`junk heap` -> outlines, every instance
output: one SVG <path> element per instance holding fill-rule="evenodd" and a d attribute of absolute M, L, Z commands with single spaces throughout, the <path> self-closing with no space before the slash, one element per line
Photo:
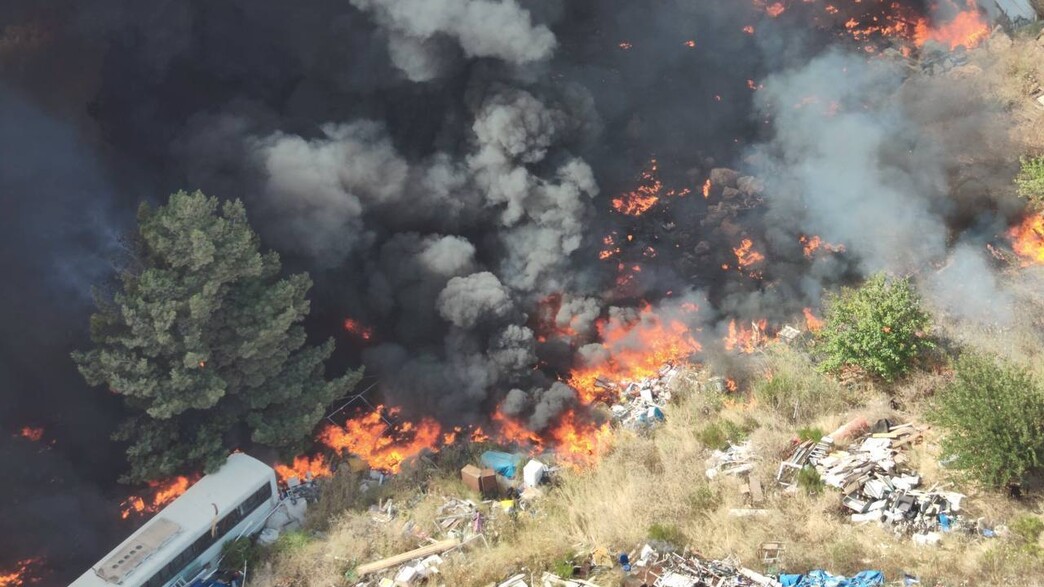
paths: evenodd
<path fill-rule="evenodd" d="M 679 372 L 679 368 L 668 362 L 660 368 L 655 376 L 635 381 L 614 382 L 603 379 L 597 379 L 595 385 L 609 393 L 616 394 L 611 410 L 614 421 L 626 428 L 634 430 L 647 427 L 664 420 L 664 409 L 671 399 L 671 384 Z"/>
<path fill-rule="evenodd" d="M 843 506 L 852 511 L 851 518 L 854 522 L 878 522 L 891 528 L 897 537 L 911 534 L 917 544 L 934 544 L 941 540 L 941 533 L 963 525 L 960 509 L 964 495 L 935 485 L 927 489 L 920 489 L 922 479 L 919 474 L 904 467 L 908 459 L 902 450 L 922 438 L 922 431 L 908 423 L 896 425 L 887 420 L 879 420 L 871 430 L 865 420 L 857 419 L 839 428 L 835 433 L 816 442 L 810 440 L 798 444 L 778 469 L 776 480 L 784 486 L 796 487 L 797 472 L 806 467 L 813 467 L 825 484 L 841 490 Z M 834 445 L 854 436 L 860 436 L 845 450 L 835 449 Z"/>

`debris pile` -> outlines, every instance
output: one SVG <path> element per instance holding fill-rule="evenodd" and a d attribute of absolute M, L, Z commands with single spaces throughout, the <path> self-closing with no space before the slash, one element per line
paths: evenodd
<path fill-rule="evenodd" d="M 775 479 L 783 485 L 793 487 L 798 471 L 808 466 L 814 467 L 824 484 L 841 490 L 841 504 L 852 512 L 851 519 L 856 522 L 880 522 L 891 527 L 897 536 L 912 534 L 917 544 L 936 544 L 941 538 L 939 531 L 948 531 L 962 522 L 959 513 L 964 495 L 934 486 L 926 490 L 919 489 L 922 477 L 915 471 L 909 471 L 903 466 L 908 460 L 902 449 L 922 438 L 922 433 L 911 424 L 894 425 L 886 420 L 879 420 L 872 431 L 851 444 L 848 450 L 834 450 L 834 435 L 824 437 L 819 442 L 807 441 L 798 444 L 788 458 L 781 463 Z M 861 427 L 854 421 L 838 430 L 842 434 Z"/>
<path fill-rule="evenodd" d="M 642 580 L 644 584 L 656 587 L 695 587 L 724 585 L 733 586 L 767 586 L 779 587 L 780 583 L 773 578 L 743 567 L 737 559 L 731 557 L 720 560 L 707 559 L 697 554 L 689 552 L 682 554 L 671 552 L 660 553 L 647 544 L 641 550 L 633 566 L 633 574 Z"/>
<path fill-rule="evenodd" d="M 596 380 L 596 385 L 605 391 L 615 393 L 616 397 L 611 409 L 614 421 L 631 430 L 645 428 L 664 420 L 664 408 L 671 399 L 671 384 L 679 372 L 679 368 L 669 362 L 661 367 L 655 376 L 635 381 L 613 382 L 602 379 Z"/>
<path fill-rule="evenodd" d="M 749 473 L 754 467 L 755 455 L 749 440 L 736 445 L 730 444 L 726 451 L 715 450 L 707 461 L 706 477 L 712 479 L 721 474 L 735 476 Z"/>

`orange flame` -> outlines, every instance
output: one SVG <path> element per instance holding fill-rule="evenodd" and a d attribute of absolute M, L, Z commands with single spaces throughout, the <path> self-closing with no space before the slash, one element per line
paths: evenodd
<path fill-rule="evenodd" d="M 725 385 L 726 390 L 730 393 L 734 393 L 738 390 L 738 385 L 734 378 L 728 377 L 730 378 L 726 378 Z"/>
<path fill-rule="evenodd" d="M 799 236 L 799 241 L 803 246 L 804 255 L 808 258 L 812 258 L 815 252 L 821 248 L 826 251 L 836 253 L 841 253 L 846 251 L 844 245 L 837 245 L 825 242 L 818 236 L 814 235 L 810 237 L 806 235 Z"/>
<path fill-rule="evenodd" d="M 682 360 L 701 350 L 701 346 L 692 335 L 688 326 L 682 320 L 662 318 L 647 303 L 640 308 L 638 318 L 630 323 L 613 318 L 600 320 L 596 325 L 602 342 L 598 343 L 605 352 L 600 359 L 590 364 L 574 369 L 567 382 L 578 392 L 583 403 L 590 404 L 606 393 L 604 382 L 631 381 L 655 376 L 664 364 Z"/>
<path fill-rule="evenodd" d="M 823 320 L 815 316 L 810 308 L 803 308 L 803 312 L 806 323 L 807 330 L 814 333 L 820 331 L 824 324 Z"/>
<path fill-rule="evenodd" d="M 727 351 L 736 351 L 747 354 L 753 353 L 758 347 L 768 342 L 768 337 L 766 334 L 767 320 L 763 319 L 752 321 L 749 329 L 743 326 L 737 327 L 735 319 L 729 321 L 727 333 L 723 343 Z"/>
<path fill-rule="evenodd" d="M 498 440 L 525 446 L 535 446 L 538 450 L 543 446 L 543 441 L 538 434 L 529 430 L 521 423 L 505 415 L 498 409 L 492 417 L 493 421 L 497 423 Z"/>
<path fill-rule="evenodd" d="M 753 249 L 753 243 L 751 239 L 743 239 L 738 247 L 734 248 L 733 251 L 737 259 L 738 267 L 736 268 L 741 271 L 761 262 L 765 259 L 763 254 Z M 750 276 L 754 278 L 760 278 L 762 274 L 758 271 L 750 271 Z"/>
<path fill-rule="evenodd" d="M 950 21 L 933 27 L 923 18 L 916 23 L 913 40 L 918 47 L 923 46 L 926 42 L 931 41 L 941 44 L 952 50 L 962 45 L 968 48 L 974 48 L 984 41 L 989 36 L 990 30 L 989 26 L 978 10 L 971 8 L 960 12 Z"/>
<path fill-rule="evenodd" d="M 350 318 L 345 318 L 343 325 L 344 330 L 353 334 L 364 341 L 370 341 L 373 335 L 373 329 L 367 326 L 366 326 L 356 319 Z"/>
<path fill-rule="evenodd" d="M 423 418 L 417 423 L 409 422 L 393 425 L 387 424 L 382 417 L 384 406 L 377 406 L 375 410 L 359 417 L 347 420 L 344 427 L 328 426 L 321 430 L 318 437 L 319 442 L 338 452 L 348 452 L 357 456 L 366 462 L 371 468 L 396 473 L 400 471 L 403 462 L 422 453 L 426 450 L 438 451 L 441 428 L 439 424 L 430 418 Z M 387 411 L 391 416 L 398 411 L 394 409 Z"/>
<path fill-rule="evenodd" d="M 547 434 L 554 442 L 557 457 L 566 463 L 576 466 L 587 466 L 593 464 L 602 453 L 610 446 L 612 433 L 609 423 L 597 424 L 580 420 L 576 411 L 570 410 L 564 414 Z"/>
<path fill-rule="evenodd" d="M 27 558 L 17 562 L 14 569 L 9 572 L 0 571 L 0 587 L 19 587 L 30 584 L 36 583 L 40 580 L 30 576 L 33 568 L 42 564 L 43 558 Z"/>
<path fill-rule="evenodd" d="M 33 442 L 38 442 L 42 440 L 44 432 L 44 428 L 40 427 L 35 427 L 25 426 L 20 429 L 19 436 Z"/>
<path fill-rule="evenodd" d="M 657 204 L 664 197 L 680 197 L 689 194 L 690 189 L 675 190 L 671 189 L 664 191 L 664 184 L 658 177 L 658 165 L 656 160 L 652 160 L 648 169 L 644 170 L 641 174 L 638 187 L 634 190 L 612 199 L 612 207 L 617 211 L 625 215 L 640 216 Z"/>
<path fill-rule="evenodd" d="M 712 186 L 712 181 L 708 178 L 704 183 L 702 187 L 702 194 L 705 199 L 709 198 L 710 193 Z"/>
<path fill-rule="evenodd" d="M 1035 214 L 1024 218 L 1018 225 L 1009 229 L 1008 234 L 1014 251 L 1021 259 L 1021 265 L 1024 267 L 1037 264 L 1044 264 L 1044 214 Z"/>
<path fill-rule="evenodd" d="M 151 498 L 147 502 L 145 497 L 137 496 L 131 496 L 122 503 L 121 517 L 126 520 L 131 514 L 152 513 L 157 511 L 164 506 L 173 501 L 182 494 L 198 479 L 198 475 L 191 479 L 185 476 L 180 476 L 162 481 L 149 481 L 148 485 L 153 491 Z"/>
<path fill-rule="evenodd" d="M 330 467 L 322 455 L 316 455 L 312 457 L 302 455 L 296 457 L 291 465 L 280 464 L 276 464 L 274 468 L 280 481 L 285 481 L 291 477 L 295 477 L 299 479 L 307 479 L 310 475 L 313 479 L 331 476 L 332 474 Z"/>

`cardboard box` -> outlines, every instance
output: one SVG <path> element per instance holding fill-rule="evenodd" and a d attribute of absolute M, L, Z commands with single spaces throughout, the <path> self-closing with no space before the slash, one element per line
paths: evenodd
<path fill-rule="evenodd" d="M 495 472 L 491 469 L 481 469 L 473 465 L 467 465 L 461 469 L 461 478 L 465 485 L 474 491 L 484 495 L 492 495 L 497 493 L 497 484 Z"/>

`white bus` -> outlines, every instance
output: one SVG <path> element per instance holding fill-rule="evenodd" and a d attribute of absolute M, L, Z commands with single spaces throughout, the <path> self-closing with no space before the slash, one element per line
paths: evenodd
<path fill-rule="evenodd" d="M 279 497 L 275 472 L 271 467 L 245 454 L 236 453 L 229 456 L 227 462 L 216 472 L 205 476 L 157 514 L 99 562 L 72 583 L 70 587 L 169 587 L 186 585 L 213 572 L 225 543 L 238 537 L 253 534 L 261 530 L 266 518 L 278 505 Z"/>

